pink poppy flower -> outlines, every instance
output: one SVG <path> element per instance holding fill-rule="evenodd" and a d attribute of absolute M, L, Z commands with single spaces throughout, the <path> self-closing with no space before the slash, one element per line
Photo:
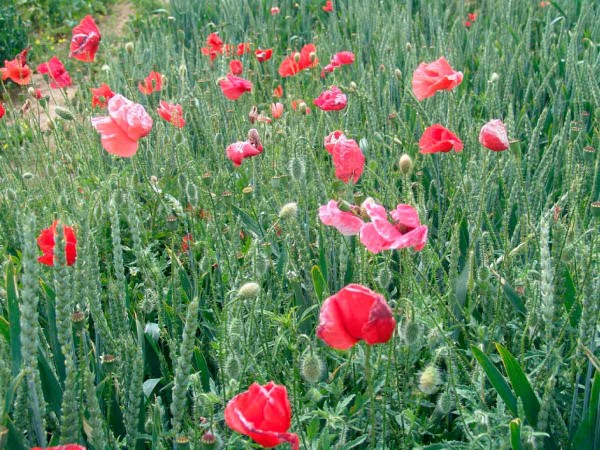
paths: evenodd
<path fill-rule="evenodd" d="M 239 141 L 229 145 L 226 149 L 226 156 L 232 161 L 235 166 L 240 166 L 244 158 L 252 157 L 262 153 L 263 149 L 257 129 L 250 129 L 248 133 L 248 139 L 245 141 Z"/>
<path fill-rule="evenodd" d="M 457 152 L 463 151 L 463 143 L 456 135 L 446 128 L 439 124 L 434 124 L 425 130 L 419 141 L 419 151 L 424 154 L 442 152 L 448 152 L 453 149 Z"/>
<path fill-rule="evenodd" d="M 100 43 L 101 37 L 100 32 L 92 16 L 88 15 L 77 25 L 72 29 L 72 38 L 70 44 L 70 52 L 68 56 L 83 62 L 93 62 Z"/>
<path fill-rule="evenodd" d="M 432 96 L 439 90 L 450 90 L 459 85 L 463 79 L 463 73 L 454 70 L 449 64 L 444 57 L 440 57 L 439 59 L 431 63 L 421 63 L 415 71 L 413 75 L 412 84 L 413 93 L 419 101 Z"/>
<path fill-rule="evenodd" d="M 271 112 L 274 119 L 278 119 L 282 116 L 284 111 L 284 107 L 282 103 L 276 102 L 278 103 L 273 103 L 271 106 Z"/>
<path fill-rule="evenodd" d="M 268 61 L 272 56 L 273 50 L 271 49 L 267 49 L 261 50 L 263 49 L 258 49 L 255 51 L 255 55 L 258 61 L 262 63 L 263 62 Z"/>
<path fill-rule="evenodd" d="M 496 119 L 488 122 L 481 128 L 479 136 L 479 142 L 485 147 L 493 151 L 500 151 L 508 149 L 510 145 L 509 142 L 506 128 L 501 120 Z"/>
<path fill-rule="evenodd" d="M 178 104 L 172 104 L 161 100 L 157 109 L 158 114 L 165 120 L 170 123 L 174 126 L 178 128 L 183 128 L 186 122 L 183 117 L 182 105 Z"/>
<path fill-rule="evenodd" d="M 247 92 L 251 92 L 253 87 L 251 82 L 242 78 L 239 78 L 231 74 L 227 74 L 226 77 L 221 79 L 219 83 L 221 89 L 224 95 L 230 100 L 235 100 L 239 98 L 243 93 Z"/>
<path fill-rule="evenodd" d="M 60 60 L 54 55 L 48 62 L 38 65 L 37 72 L 41 74 L 48 74 L 50 81 L 50 87 L 53 89 L 63 88 L 71 85 L 72 83 L 71 77 Z"/>
<path fill-rule="evenodd" d="M 121 95 L 117 94 L 108 101 L 108 116 L 100 117 L 93 117 L 91 120 L 92 124 L 101 135 L 102 144 L 105 150 L 112 154 L 123 157 L 131 157 L 138 151 L 138 140 L 147 135 L 151 131 L 153 123 L 152 119 L 148 114 L 142 105 L 133 102 L 129 100 Z"/>
<path fill-rule="evenodd" d="M 148 76 L 144 79 L 144 83 L 142 85 L 141 81 L 138 85 L 140 92 L 146 95 L 150 95 L 154 92 L 158 92 L 162 90 L 162 76 L 159 72 L 151 71 Z"/>
<path fill-rule="evenodd" d="M 349 65 L 355 62 L 355 56 L 353 52 L 347 51 L 343 51 L 335 54 L 328 65 L 324 67 L 321 73 L 321 77 L 324 77 L 326 72 L 332 72 L 338 67 L 344 65 Z"/>
<path fill-rule="evenodd" d="M 270 12 L 272 16 L 280 13 L 280 8 L 278 7 L 272 7 L 270 11 Z"/>
<path fill-rule="evenodd" d="M 319 338 L 333 348 L 346 351 L 362 339 L 369 345 L 388 342 L 391 338 L 396 327 L 396 323 L 392 312 L 383 295 L 379 294 L 364 286 L 357 284 L 349 284 L 335 294 L 326 299 L 321 308 L 319 316 L 319 323 L 316 333 Z"/>
<path fill-rule="evenodd" d="M 421 225 L 417 212 L 411 206 L 404 204 L 399 204 L 396 209 L 390 213 L 395 223 L 390 223 L 388 219 L 388 215 L 384 207 L 375 203 L 372 199 L 368 199 L 362 204 L 371 220 L 363 226 L 360 231 L 360 240 L 371 253 L 378 253 L 383 250 L 413 247 L 418 251 L 422 249 L 426 243 L 428 230 L 427 226 Z"/>
<path fill-rule="evenodd" d="M 345 94 L 336 86 L 332 86 L 330 90 L 325 91 L 316 99 L 312 102 L 323 111 L 329 111 L 340 110 L 344 108 L 347 104 L 347 98 Z"/>
<path fill-rule="evenodd" d="M 333 162 L 335 169 L 335 177 L 346 183 L 352 182 L 357 183 L 364 170 L 365 158 L 358 144 L 353 139 L 343 139 L 345 140 L 340 140 L 334 145 L 332 153 L 333 157 Z"/>
<path fill-rule="evenodd" d="M 318 215 L 324 225 L 335 227 L 340 233 L 347 236 L 359 234 L 360 230 L 364 224 L 364 221 L 354 213 L 350 211 L 346 212 L 339 209 L 338 202 L 331 200 L 325 205 L 320 206 Z"/>
<path fill-rule="evenodd" d="M 241 61 L 237 60 L 231 60 L 229 64 L 231 74 L 236 75 L 241 75 L 243 72 L 243 66 Z"/>
<path fill-rule="evenodd" d="M 327 136 L 325 137 L 324 142 L 324 146 L 328 153 L 333 154 L 333 150 L 336 144 L 340 141 L 347 139 L 342 130 L 337 130 L 332 132 Z"/>

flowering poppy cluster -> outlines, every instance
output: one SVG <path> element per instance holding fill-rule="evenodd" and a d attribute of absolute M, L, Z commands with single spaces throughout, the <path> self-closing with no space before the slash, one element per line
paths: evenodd
<path fill-rule="evenodd" d="M 235 53 L 240 56 L 251 51 L 250 47 L 250 43 L 245 42 L 241 43 L 236 46 L 228 44 L 225 45 L 217 33 L 211 33 L 206 39 L 207 46 L 200 48 L 203 55 L 209 56 L 211 63 L 216 59 L 218 55 L 232 56 L 235 48 Z"/>
<path fill-rule="evenodd" d="M 349 65 L 355 62 L 355 56 L 353 52 L 347 51 L 343 51 L 337 53 L 331 58 L 330 63 L 323 68 L 321 72 L 321 77 L 325 77 L 325 73 L 331 73 L 337 68 L 343 65 Z"/>
<path fill-rule="evenodd" d="M 343 204 L 341 209 L 339 203 L 333 200 L 319 208 L 319 217 L 323 224 L 334 227 L 341 233 L 345 235 L 359 235 L 361 243 L 372 253 L 378 253 L 384 250 L 407 248 L 413 247 L 418 251 L 424 247 L 427 241 L 428 227 L 421 224 L 416 210 L 409 205 L 403 204 L 397 205 L 396 209 L 390 212 L 392 223 L 388 217 L 388 213 L 383 206 L 379 205 L 373 199 L 367 198 L 361 207 Z"/>
<path fill-rule="evenodd" d="M 283 60 L 280 65 L 278 71 L 279 75 L 283 77 L 288 77 L 293 76 L 303 70 L 312 68 L 318 65 L 319 61 L 316 55 L 316 48 L 314 44 L 310 43 L 302 48 L 300 52 L 294 52 Z"/>
<path fill-rule="evenodd" d="M 465 27 L 471 27 L 472 24 L 476 21 L 478 14 L 476 13 L 468 13 L 468 18 L 464 23 Z"/>

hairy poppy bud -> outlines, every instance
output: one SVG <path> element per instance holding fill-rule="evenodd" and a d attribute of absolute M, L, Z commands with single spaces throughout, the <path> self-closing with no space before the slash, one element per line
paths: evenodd
<path fill-rule="evenodd" d="M 499 76 L 495 71 L 491 76 L 489 81 L 488 82 L 488 83 L 492 83 L 496 82 L 499 78 Z"/>
<path fill-rule="evenodd" d="M 298 206 L 296 202 L 291 202 L 286 204 L 281 208 L 278 217 L 284 220 L 286 220 L 291 219 L 297 216 Z"/>
<path fill-rule="evenodd" d="M 399 162 L 399 166 L 400 170 L 404 176 L 406 176 L 411 172 L 412 166 L 412 160 L 408 154 L 403 154 L 400 159 Z"/>
<path fill-rule="evenodd" d="M 180 29 L 178 29 L 177 32 L 177 38 L 179 42 L 184 42 L 185 40 L 185 34 L 184 30 Z"/>
<path fill-rule="evenodd" d="M 398 68 L 396 68 L 394 72 L 395 73 L 395 77 L 399 80 L 403 79 L 402 78 L 402 71 Z"/>
<path fill-rule="evenodd" d="M 412 44 L 409 42 L 407 42 L 405 46 L 406 51 L 411 51 L 412 49 Z"/>
<path fill-rule="evenodd" d="M 74 117 L 73 113 L 69 110 L 65 108 L 57 106 L 55 109 L 55 113 L 61 118 L 65 120 L 70 121 L 74 119 Z"/>
<path fill-rule="evenodd" d="M 305 178 L 306 172 L 306 168 L 304 160 L 297 156 L 295 156 L 290 159 L 288 166 L 288 169 L 291 177 L 297 182 L 301 181 Z"/>
<path fill-rule="evenodd" d="M 404 328 L 403 335 L 404 339 L 408 345 L 411 345 L 418 341 L 420 334 L 420 330 L 419 326 L 417 322 L 411 320 L 406 324 Z"/>
<path fill-rule="evenodd" d="M 127 42 L 125 45 L 125 49 L 128 54 L 132 54 L 134 50 L 134 44 L 131 42 Z"/>
<path fill-rule="evenodd" d="M 323 368 L 322 367 L 322 361 L 310 350 L 301 361 L 301 373 L 303 378 L 308 382 L 312 384 L 318 382 L 321 377 Z"/>
<path fill-rule="evenodd" d="M 437 389 L 440 383 L 441 383 L 439 370 L 434 366 L 430 365 L 420 374 L 419 378 L 418 387 L 421 392 L 426 395 L 430 395 L 434 393 Z"/>
<path fill-rule="evenodd" d="M 246 299 L 252 299 L 257 297 L 260 293 L 260 286 L 254 282 L 250 282 L 243 285 L 239 288 L 237 293 L 239 297 Z"/>
<path fill-rule="evenodd" d="M 439 397 L 437 403 L 437 407 L 442 414 L 445 415 L 449 414 L 451 412 L 454 405 L 453 400 L 451 396 L 448 392 L 443 392 Z"/>

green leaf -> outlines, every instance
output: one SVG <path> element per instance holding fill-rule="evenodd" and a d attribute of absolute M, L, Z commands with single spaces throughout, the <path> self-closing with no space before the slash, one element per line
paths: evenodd
<path fill-rule="evenodd" d="M 161 382 L 162 378 L 154 378 L 144 381 L 143 386 L 143 391 L 146 398 L 149 398 L 156 387 L 160 382 Z"/>
<path fill-rule="evenodd" d="M 509 425 L 510 431 L 510 438 L 512 450 L 524 450 L 521 441 L 521 420 L 517 418 L 511 421 Z"/>
<path fill-rule="evenodd" d="M 504 293 L 515 309 L 520 313 L 524 315 L 527 313 L 527 309 L 521 298 L 504 277 L 498 275 L 498 278 L 501 285 Z"/>
<path fill-rule="evenodd" d="M 20 383 L 24 378 L 26 372 L 20 371 L 13 379 L 8 387 L 7 391 L 4 394 L 5 398 L 4 399 L 3 416 L 0 420 L 5 423 L 12 408 L 13 403 L 13 399 L 15 395 Z"/>
<path fill-rule="evenodd" d="M 584 416 L 577 430 L 573 439 L 573 448 L 576 449 L 598 448 L 594 442 L 595 437 L 597 433 L 597 416 L 600 399 L 600 372 L 596 372 L 593 381 L 588 409 L 584 412 Z"/>
<path fill-rule="evenodd" d="M 47 359 L 43 349 L 41 345 L 38 345 L 38 367 L 44 398 L 57 417 L 61 417 L 61 410 L 63 391 L 59 382 Z"/>
<path fill-rule="evenodd" d="M 488 378 L 493 386 L 514 416 L 518 416 L 517 399 L 505 379 L 486 354 L 473 344 L 471 350 L 477 360 L 484 370 Z"/>
<path fill-rule="evenodd" d="M 513 388 L 516 395 L 522 399 L 526 417 L 532 426 L 536 427 L 540 407 L 540 403 L 523 370 L 517 361 L 506 348 L 496 342 L 496 347 L 500 355 Z"/>
<path fill-rule="evenodd" d="M 578 327 L 579 321 L 582 313 L 582 309 L 580 304 L 575 300 L 576 296 L 575 285 L 569 272 L 566 268 L 564 271 L 564 285 L 563 302 L 565 307 L 567 311 L 570 315 L 570 323 L 574 328 Z M 575 309 L 572 311 L 573 307 Z"/>
<path fill-rule="evenodd" d="M 200 372 L 200 378 L 202 386 L 205 392 L 210 391 L 210 375 L 207 363 L 205 358 L 202 352 L 198 347 L 194 347 L 194 365 L 196 370 Z"/>
<path fill-rule="evenodd" d="M 313 283 L 314 289 L 319 302 L 323 302 L 327 288 L 326 282 L 318 266 L 312 266 L 311 272 Z"/>
<path fill-rule="evenodd" d="M 21 327 L 20 326 L 20 313 L 17 286 L 17 276 L 15 267 L 12 259 L 9 259 L 6 268 L 5 282 L 8 308 L 8 319 L 10 326 L 10 343 L 12 363 L 12 374 L 14 378 L 20 371 L 22 358 L 20 340 Z"/>

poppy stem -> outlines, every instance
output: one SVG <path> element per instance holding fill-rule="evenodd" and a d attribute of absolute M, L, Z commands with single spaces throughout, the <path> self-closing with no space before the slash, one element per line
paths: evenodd
<path fill-rule="evenodd" d="M 376 416 L 375 412 L 374 393 L 372 375 L 372 370 L 370 362 L 371 356 L 371 346 L 366 344 L 365 357 L 365 376 L 367 381 L 367 385 L 369 397 L 370 409 L 370 419 L 371 423 L 370 432 L 370 448 L 375 450 L 376 446 L 375 437 Z"/>

